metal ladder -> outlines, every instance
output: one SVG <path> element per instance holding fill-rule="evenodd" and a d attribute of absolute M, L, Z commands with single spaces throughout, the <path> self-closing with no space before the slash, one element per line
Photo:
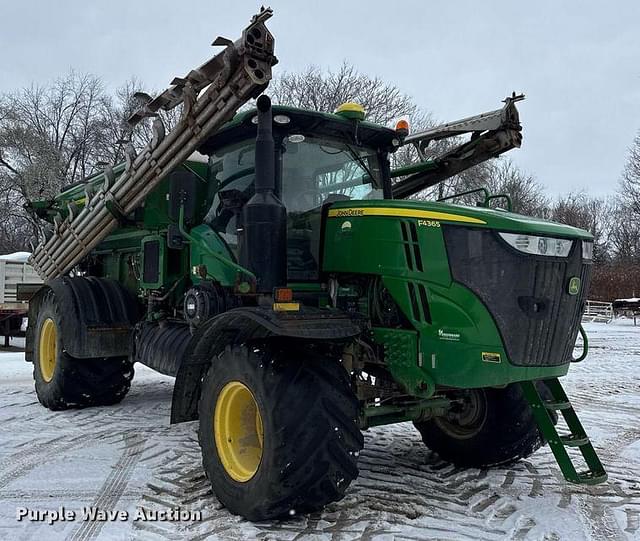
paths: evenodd
<path fill-rule="evenodd" d="M 540 395 L 533 381 L 520 382 L 525 397 L 531 406 L 534 416 L 541 431 L 549 445 L 566 480 L 572 483 L 589 485 L 601 483 L 607 480 L 607 474 L 580 421 L 558 379 L 554 378 L 543 381 L 550 391 L 553 398 L 545 401 Z M 569 453 L 567 448 L 575 448 L 579 449 L 588 467 L 586 471 L 578 472 Z M 550 412 L 559 411 L 562 415 L 570 431 L 568 434 L 559 434 L 554 424 Z"/>

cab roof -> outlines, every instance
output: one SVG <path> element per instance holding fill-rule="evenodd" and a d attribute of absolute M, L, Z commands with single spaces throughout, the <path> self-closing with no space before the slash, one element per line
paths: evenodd
<path fill-rule="evenodd" d="M 380 125 L 365 121 L 357 121 L 335 114 L 308 110 L 285 106 L 275 105 L 272 108 L 273 116 L 283 115 L 289 118 L 290 122 L 286 124 L 273 123 L 274 137 L 284 134 L 298 133 L 307 136 L 313 136 L 344 140 L 351 144 L 370 147 L 383 151 L 394 151 L 399 141 L 399 137 L 395 130 Z M 213 134 L 200 146 L 199 151 L 205 154 L 211 154 L 213 149 L 255 137 L 257 128 L 252 120 L 256 115 L 256 108 L 237 113 L 230 121 Z"/>

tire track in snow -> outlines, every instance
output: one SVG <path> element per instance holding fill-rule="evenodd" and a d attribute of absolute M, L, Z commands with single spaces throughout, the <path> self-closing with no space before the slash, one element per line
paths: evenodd
<path fill-rule="evenodd" d="M 627 347 L 616 339 L 603 348 L 593 347 L 593 358 L 574 368 L 564 384 L 598 449 L 611 478 L 607 484 L 595 486 L 575 486 L 565 482 L 548 447 L 514 465 L 492 470 L 462 470 L 444 462 L 423 446 L 411 424 L 382 427 L 369 431 L 359 464 L 361 476 L 348 490 L 345 498 L 310 516 L 298 516 L 292 520 L 252 524 L 226 511 L 216 499 L 202 469 L 194 422 L 171 427 L 168 423 L 171 387 L 161 376 L 148 376 L 135 382 L 131 393 L 121 404 L 108 408 L 51 414 L 34 403 L 33 389 L 25 388 L 0 397 L 0 405 L 17 404 L 0 410 L 6 415 L 15 417 L 8 428 L 0 426 L 0 439 L 6 434 L 0 466 L 0 478 L 17 468 L 17 462 L 7 463 L 10 458 L 30 453 L 33 444 L 72 445 L 59 452 L 67 453 L 91 440 L 93 445 L 112 446 L 126 435 L 135 443 L 137 434 L 147 439 L 131 470 L 149 472 L 146 486 L 141 489 L 125 482 L 122 499 L 148 510 L 165 510 L 178 506 L 185 510 L 202 510 L 203 521 L 195 523 L 168 523 L 132 522 L 129 536 L 150 539 L 219 539 L 224 540 L 265 539 L 335 541 L 388 538 L 421 540 L 430 538 L 447 539 L 519 540 L 540 539 L 551 541 L 578 538 L 640 539 L 640 483 L 638 479 L 638 463 L 628 459 L 640 440 L 637 424 L 640 401 L 636 399 L 638 386 L 637 357 L 611 355 L 610 348 Z M 101 497 L 87 486 L 74 493 L 74 501 L 89 505 Z M 87 530 L 84 538 L 109 537 L 109 529 Z M 19 497 L 10 480 L 0 495 L 10 498 Z M 596 334 L 591 344 L 604 343 L 608 338 Z M 605 354 L 612 359 L 609 365 L 599 356 Z M 16 417 L 23 420 L 17 431 Z M 34 536 L 26 529 L 23 538 Z M 634 345 L 640 342 L 635 330 Z M 52 492 L 65 498 L 62 490 Z M 124 447 L 120 460 L 128 453 Z"/>
<path fill-rule="evenodd" d="M 43 465 L 42 456 L 52 456 L 59 455 L 69 450 L 82 448 L 92 444 L 94 439 L 90 436 L 81 435 L 71 438 L 65 435 L 61 435 L 50 439 L 35 443 L 31 443 L 29 447 L 11 455 L 0 463 L 0 489 L 2 489 L 14 481 L 29 474 L 34 469 Z"/>
<path fill-rule="evenodd" d="M 117 504 L 124 493 L 125 489 L 143 450 L 146 438 L 136 434 L 124 434 L 125 449 L 102 486 L 90 507 L 105 512 L 114 511 Z M 69 539 L 75 541 L 82 541 L 97 538 L 105 522 L 87 520 L 74 529 Z"/>

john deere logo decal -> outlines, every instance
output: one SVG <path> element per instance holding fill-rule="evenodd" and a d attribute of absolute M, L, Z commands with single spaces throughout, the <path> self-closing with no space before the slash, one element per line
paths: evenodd
<path fill-rule="evenodd" d="M 568 292 L 570 295 L 574 295 L 574 296 L 578 294 L 580 290 L 580 286 L 581 282 L 579 278 L 577 277 L 572 277 L 569 282 L 568 288 Z"/>

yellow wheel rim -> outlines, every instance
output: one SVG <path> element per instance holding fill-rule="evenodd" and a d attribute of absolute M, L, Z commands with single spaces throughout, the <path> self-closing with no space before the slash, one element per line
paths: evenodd
<path fill-rule="evenodd" d="M 249 388 L 239 381 L 231 381 L 222 388 L 216 403 L 213 424 L 214 435 L 218 454 L 225 470 L 232 479 L 239 482 L 247 482 L 256 474 L 262 458 L 263 448 L 263 424 L 257 403 Z"/>
<path fill-rule="evenodd" d="M 47 318 L 44 322 L 40 330 L 39 345 L 39 365 L 42 377 L 47 383 L 52 380 L 56 365 L 57 347 L 57 330 L 54 322 L 51 318 Z"/>

